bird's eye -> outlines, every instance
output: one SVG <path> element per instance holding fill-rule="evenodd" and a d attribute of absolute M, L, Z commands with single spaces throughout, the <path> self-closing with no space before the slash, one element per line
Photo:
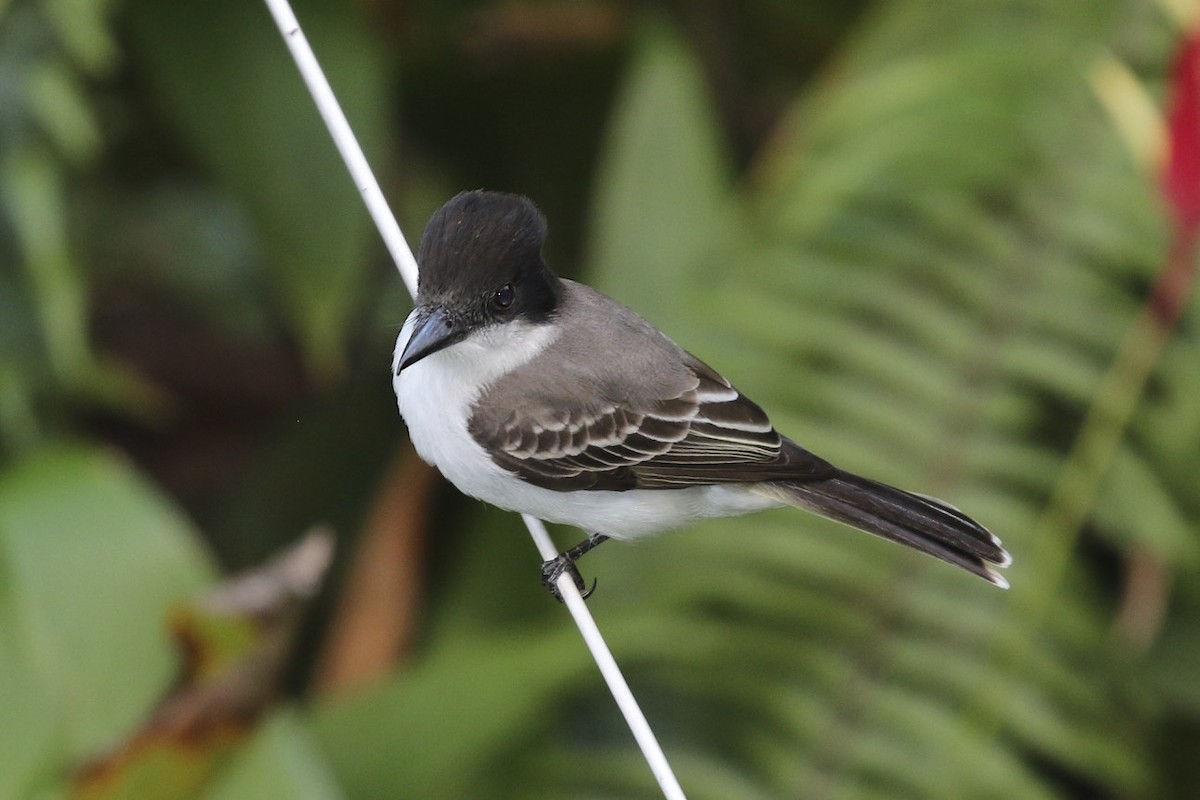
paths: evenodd
<path fill-rule="evenodd" d="M 513 284 L 507 284 L 496 291 L 493 297 L 493 303 L 499 309 L 504 310 L 509 308 L 515 300 L 515 290 Z"/>

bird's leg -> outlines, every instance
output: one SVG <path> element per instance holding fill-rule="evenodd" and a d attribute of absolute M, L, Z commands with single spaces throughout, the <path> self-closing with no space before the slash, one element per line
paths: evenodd
<path fill-rule="evenodd" d="M 557 579 L 564 574 L 570 575 L 585 600 L 595 589 L 595 581 L 589 590 L 574 562 L 610 537 L 593 533 L 585 540 L 561 553 L 554 558 L 543 562 L 541 569 L 543 583 L 560 603 L 564 601 L 557 587 Z"/>

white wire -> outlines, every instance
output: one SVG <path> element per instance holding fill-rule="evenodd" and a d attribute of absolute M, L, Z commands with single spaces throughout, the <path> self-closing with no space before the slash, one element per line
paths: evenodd
<path fill-rule="evenodd" d="M 417 263 L 331 88 L 287 0 L 265 0 L 325 123 L 410 293 L 415 297 L 417 282 Z M 570 575 L 562 575 L 557 582 L 557 586 L 579 630 L 667 800 L 687 800 L 660 746 Z M 554 558 L 558 553 L 541 520 L 527 515 L 522 516 L 544 561 Z"/>
<path fill-rule="evenodd" d="M 358 189 L 410 294 L 416 296 L 418 270 L 416 261 L 395 218 L 387 204 L 378 183 L 352 130 L 287 0 L 265 0 L 340 154 Z"/>
<path fill-rule="evenodd" d="M 659 744 L 575 584 L 568 575 L 560 575 L 556 584 L 612 694 L 667 800 L 687 800 Z M 543 559 L 548 560 L 555 558 L 558 553 L 542 521 L 527 514 L 521 515 Z"/>

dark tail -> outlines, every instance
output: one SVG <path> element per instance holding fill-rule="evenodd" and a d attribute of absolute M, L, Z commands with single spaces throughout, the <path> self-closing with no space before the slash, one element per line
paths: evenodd
<path fill-rule="evenodd" d="M 831 478 L 806 482 L 787 482 L 760 484 L 759 490 L 786 503 L 913 548 L 964 569 L 1002 588 L 1008 588 L 1008 582 L 995 570 L 1009 565 L 1011 559 L 999 540 L 985 528 L 952 506 L 935 499 L 911 493 L 837 469 Z"/>

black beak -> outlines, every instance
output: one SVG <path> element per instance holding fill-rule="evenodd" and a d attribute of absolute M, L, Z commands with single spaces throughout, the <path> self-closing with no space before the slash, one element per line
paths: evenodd
<path fill-rule="evenodd" d="M 453 324 L 442 309 L 433 309 L 430 313 L 417 320 L 415 327 L 402 355 L 397 368 L 397 373 L 426 357 L 462 339 L 466 333 L 465 326 Z"/>

